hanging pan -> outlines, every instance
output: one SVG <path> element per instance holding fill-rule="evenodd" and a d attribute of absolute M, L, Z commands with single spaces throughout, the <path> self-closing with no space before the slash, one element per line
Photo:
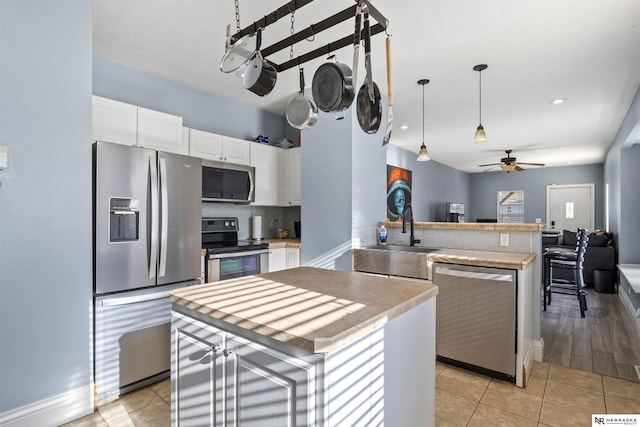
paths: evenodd
<path fill-rule="evenodd" d="M 299 71 L 300 85 L 300 90 L 299 95 L 292 99 L 288 104 L 286 110 L 286 117 L 289 124 L 295 128 L 300 129 L 305 129 L 312 126 L 316 123 L 318 114 L 318 107 L 314 101 L 304 95 L 304 90 L 305 86 L 304 79 L 304 72 L 301 67 Z"/>
<path fill-rule="evenodd" d="M 261 29 L 258 29 L 257 33 L 256 52 L 254 57 L 249 62 L 243 76 L 243 87 L 260 96 L 264 96 L 270 93 L 276 84 L 277 78 L 277 73 L 274 67 L 267 61 L 263 59 L 260 52 L 261 36 Z"/>
<path fill-rule="evenodd" d="M 370 54 L 371 54 L 371 33 L 369 23 L 368 9 L 363 7 L 364 17 L 365 49 L 365 61 L 366 75 L 365 80 L 358 93 L 357 100 L 357 116 L 359 124 L 363 131 L 369 134 L 373 134 L 377 132 L 381 123 L 382 109 L 381 98 L 379 88 L 372 78 Z"/>

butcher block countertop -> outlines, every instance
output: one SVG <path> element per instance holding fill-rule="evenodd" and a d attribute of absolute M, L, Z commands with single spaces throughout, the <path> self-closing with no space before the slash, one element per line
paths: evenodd
<path fill-rule="evenodd" d="M 544 224 L 529 224 L 497 223 L 464 223 L 442 222 L 414 222 L 414 229 L 436 229 L 459 230 L 490 231 L 510 231 L 541 232 L 545 226 Z M 393 222 L 379 222 L 378 226 L 383 225 L 388 228 L 402 228 L 402 221 L 395 221 Z"/>
<path fill-rule="evenodd" d="M 301 239 L 291 238 L 286 238 L 284 239 L 266 239 L 262 240 L 263 243 L 267 243 L 270 249 L 283 248 L 294 248 L 301 249 Z"/>
<path fill-rule="evenodd" d="M 513 269 L 526 269 L 532 264 L 536 256 L 534 253 L 521 253 L 499 252 L 469 250 L 451 249 L 440 249 L 428 254 L 429 260 L 433 262 L 440 262 L 479 266 L 504 268 Z"/>
<path fill-rule="evenodd" d="M 352 342 L 425 301 L 437 295 L 439 289 L 429 281 L 415 281 L 392 278 L 376 277 L 360 273 L 337 271 L 308 267 L 290 269 L 183 288 L 172 292 L 170 298 L 173 303 L 193 310 L 204 315 L 313 353 L 330 353 Z"/>

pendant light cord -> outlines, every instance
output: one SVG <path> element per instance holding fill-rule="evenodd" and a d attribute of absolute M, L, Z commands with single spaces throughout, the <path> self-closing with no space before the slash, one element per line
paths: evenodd
<path fill-rule="evenodd" d="M 422 84 L 423 98 L 423 107 L 422 121 L 423 139 L 423 145 L 425 142 L 424 134 L 425 120 L 425 105 L 424 86 L 426 85 Z"/>
<path fill-rule="evenodd" d="M 483 71 L 479 71 L 479 123 L 481 126 L 482 99 L 481 100 L 482 95 L 482 91 L 481 89 L 482 85 L 481 78 L 481 72 Z"/>

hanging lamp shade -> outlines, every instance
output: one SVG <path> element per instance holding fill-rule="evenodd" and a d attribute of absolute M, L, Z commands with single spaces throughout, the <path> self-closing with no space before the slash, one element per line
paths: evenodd
<path fill-rule="evenodd" d="M 427 161 L 432 160 L 428 152 L 426 145 L 424 141 L 425 137 L 424 130 L 424 115 L 425 117 L 424 108 L 425 101 L 424 94 L 424 86 L 430 81 L 427 79 L 421 79 L 416 83 L 422 85 L 423 109 L 422 114 L 423 122 L 422 131 L 423 137 L 423 141 L 418 154 L 417 161 Z"/>
<path fill-rule="evenodd" d="M 427 149 L 425 144 L 423 143 L 421 146 L 418 154 L 417 161 L 427 161 L 431 160 Z"/>
<path fill-rule="evenodd" d="M 473 67 L 473 71 L 478 71 L 479 75 L 479 124 L 476 130 L 474 138 L 473 143 L 478 144 L 476 143 L 485 142 L 487 139 L 486 134 L 484 128 L 481 123 L 482 101 L 482 93 L 481 72 L 489 67 L 485 64 L 479 64 Z"/>
<path fill-rule="evenodd" d="M 480 124 L 477 128 L 474 138 L 473 142 L 477 144 L 477 143 L 484 142 L 487 140 L 486 134 L 483 126 Z"/>

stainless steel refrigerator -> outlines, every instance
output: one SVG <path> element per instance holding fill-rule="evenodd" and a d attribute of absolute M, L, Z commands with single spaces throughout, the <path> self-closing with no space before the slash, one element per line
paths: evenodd
<path fill-rule="evenodd" d="M 168 295 L 171 290 L 198 283 L 201 270 L 201 191 L 202 169 L 201 159 L 147 149 L 100 142 L 93 144 L 94 200 L 94 349 L 96 394 L 98 404 L 108 401 L 122 393 L 143 386 L 168 375 L 170 359 L 170 304 Z"/>

